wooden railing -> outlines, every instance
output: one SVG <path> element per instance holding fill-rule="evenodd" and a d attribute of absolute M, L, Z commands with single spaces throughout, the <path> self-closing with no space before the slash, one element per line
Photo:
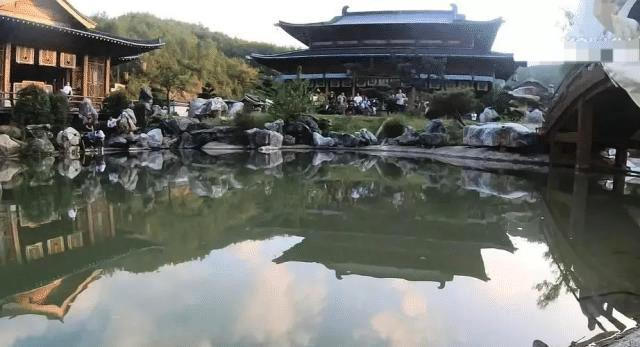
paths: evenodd
<path fill-rule="evenodd" d="M 83 96 L 77 95 L 73 95 L 68 97 L 69 103 L 69 112 L 77 112 L 81 103 L 82 103 L 85 98 L 90 100 L 96 110 L 101 111 L 103 103 L 105 98 L 103 97 Z M 18 98 L 17 93 L 9 92 L 0 92 L 0 109 L 5 108 L 13 108 Z"/>

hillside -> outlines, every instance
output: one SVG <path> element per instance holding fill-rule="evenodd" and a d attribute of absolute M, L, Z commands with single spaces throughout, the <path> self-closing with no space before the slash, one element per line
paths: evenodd
<path fill-rule="evenodd" d="M 212 31 L 201 25 L 159 18 L 149 14 L 134 13 L 112 18 L 101 15 L 92 18 L 98 23 L 97 30 L 126 37 L 142 39 L 160 38 L 167 44 L 163 49 L 147 54 L 142 58 L 143 64 L 127 64 L 121 68 L 121 72 L 129 72 L 128 92 L 132 97 L 136 96 L 141 85 L 148 83 L 162 95 L 168 79 L 176 83 L 172 88 L 172 99 L 189 99 L 199 92 L 205 83 L 211 83 L 218 95 L 231 98 L 241 96 L 255 85 L 259 76 L 258 68 L 249 65 L 244 58 L 251 53 L 274 53 L 286 50 L 286 48 L 264 43 L 253 42 L 232 38 L 222 33 Z"/>

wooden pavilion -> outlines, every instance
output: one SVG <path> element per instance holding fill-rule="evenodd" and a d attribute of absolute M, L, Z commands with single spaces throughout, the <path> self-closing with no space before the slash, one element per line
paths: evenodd
<path fill-rule="evenodd" d="M 68 82 L 73 89 L 72 103 L 87 98 L 91 99 L 96 106 L 100 106 L 102 99 L 109 93 L 111 85 L 111 68 L 115 65 L 130 61 L 144 53 L 163 47 L 161 40 L 134 40 L 96 31 L 96 23 L 76 10 L 67 0 L 0 0 L 0 111 L 10 109 L 14 104 L 17 92 L 29 85 L 37 85 L 50 92 L 60 91 Z"/>

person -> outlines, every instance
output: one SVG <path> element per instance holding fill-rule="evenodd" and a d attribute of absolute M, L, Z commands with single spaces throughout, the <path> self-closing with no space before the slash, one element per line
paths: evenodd
<path fill-rule="evenodd" d="M 396 109 L 399 112 L 404 112 L 406 108 L 406 103 L 408 100 L 407 96 L 403 93 L 402 89 L 399 89 L 397 94 L 394 96 Z"/>
<path fill-rule="evenodd" d="M 360 104 L 360 109 L 362 114 L 368 116 L 372 115 L 371 114 L 371 103 L 367 96 L 364 96 L 364 97 L 361 103 Z"/>
<path fill-rule="evenodd" d="M 73 92 L 73 88 L 71 86 L 69 82 L 67 82 L 63 88 L 62 91 L 62 93 L 68 96 L 72 96 Z"/>
<path fill-rule="evenodd" d="M 362 102 L 363 102 L 363 97 L 359 94 L 361 93 L 357 93 L 353 100 L 356 107 L 359 107 Z"/>
<path fill-rule="evenodd" d="M 346 111 L 347 107 L 347 100 L 346 96 L 344 92 L 342 92 L 337 98 L 338 112 L 339 112 L 344 115 Z"/>

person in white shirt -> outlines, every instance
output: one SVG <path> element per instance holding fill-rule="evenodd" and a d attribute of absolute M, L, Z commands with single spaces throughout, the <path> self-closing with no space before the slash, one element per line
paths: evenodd
<path fill-rule="evenodd" d="M 72 96 L 73 92 L 73 90 L 69 82 L 68 81 L 62 90 L 62 93 L 68 96 Z"/>
<path fill-rule="evenodd" d="M 406 108 L 406 103 L 408 100 L 407 96 L 403 93 L 402 89 L 399 89 L 397 94 L 395 96 L 396 110 L 399 112 L 404 112 Z"/>
<path fill-rule="evenodd" d="M 363 99 L 363 97 L 359 94 L 361 93 L 357 93 L 353 100 L 356 107 L 360 105 L 362 103 Z"/>

